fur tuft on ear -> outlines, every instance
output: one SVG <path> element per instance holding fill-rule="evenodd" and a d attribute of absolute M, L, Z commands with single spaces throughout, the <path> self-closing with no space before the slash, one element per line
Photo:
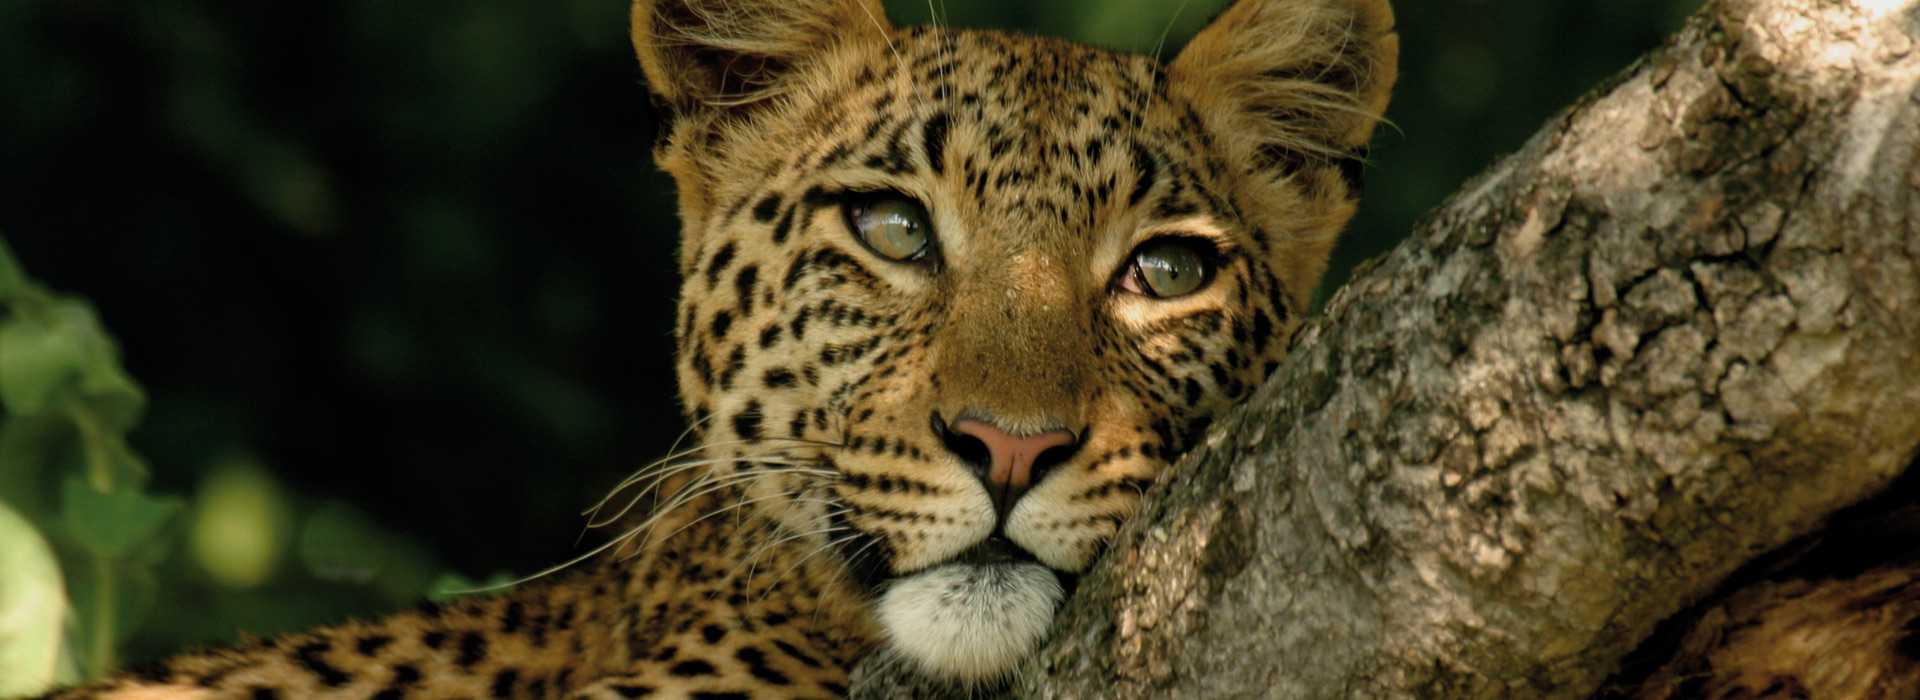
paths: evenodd
<path fill-rule="evenodd" d="M 1386 0 L 1239 0 L 1199 33 L 1171 65 L 1172 87 L 1183 91 L 1212 118 L 1225 121 L 1216 132 L 1230 135 L 1252 168 L 1290 171 L 1306 161 L 1339 162 L 1362 158 L 1364 148 L 1385 109 L 1396 76 L 1398 47 L 1392 11 Z"/>
<path fill-rule="evenodd" d="M 842 42 L 864 40 L 883 41 L 890 29 L 879 0 L 635 0 L 631 9 L 631 37 L 650 90 L 676 110 L 732 106 L 756 102 L 779 94 L 790 72 Z"/>
<path fill-rule="evenodd" d="M 1397 69 L 1398 41 L 1388 0 L 1238 0 L 1190 42 L 1169 68 L 1169 89 L 1188 98 L 1227 157 L 1244 175 L 1237 186 L 1254 224 L 1274 238 L 1266 252 L 1298 308 L 1305 308 L 1323 272 L 1335 241 L 1355 210 L 1368 143 L 1387 106 Z"/>

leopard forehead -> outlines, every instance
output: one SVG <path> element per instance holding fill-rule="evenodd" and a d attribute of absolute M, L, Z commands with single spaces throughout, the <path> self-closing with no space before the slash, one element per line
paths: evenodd
<path fill-rule="evenodd" d="M 826 188 L 893 188 L 915 195 L 937 210 L 944 243 L 966 256 L 987 256 L 1023 247 L 1082 254 L 1100 232 L 1138 223 L 1148 216 L 1127 216 L 1163 178 L 1173 189 L 1147 214 L 1162 221 L 1199 214 L 1239 223 L 1227 191 L 1226 166 L 1190 101 L 1169 92 L 1164 66 L 1151 56 L 1106 51 L 1055 39 L 998 32 L 915 28 L 900 32 L 888 47 L 845 47 L 758 119 L 724 125 L 710 132 L 719 145 L 710 152 L 719 227 L 753 207 L 756 214 L 780 214 L 781 195 L 803 197 Z M 767 179 L 793 181 L 784 194 Z"/>

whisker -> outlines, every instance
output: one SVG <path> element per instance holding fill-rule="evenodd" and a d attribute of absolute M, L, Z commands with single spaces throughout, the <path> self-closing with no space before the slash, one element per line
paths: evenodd
<path fill-rule="evenodd" d="M 793 532 L 763 544 L 748 555 L 744 564 L 748 565 L 747 580 L 752 580 L 762 555 L 769 550 L 792 541 L 816 535 L 830 534 L 840 527 L 830 524 L 821 528 L 802 532 Z M 830 520 L 833 516 L 850 514 L 854 509 L 845 505 L 827 501 L 831 507 L 822 512 L 822 516 Z"/>
<path fill-rule="evenodd" d="M 1182 0 L 1181 4 L 1176 7 L 1175 11 L 1169 19 L 1159 36 L 1152 54 L 1155 63 L 1159 63 L 1162 59 L 1161 55 L 1170 32 L 1189 5 L 1189 0 Z"/>
<path fill-rule="evenodd" d="M 829 540 L 792 564 L 775 577 L 768 591 L 782 581 L 794 571 L 819 554 L 833 549 L 843 543 L 852 541 L 866 533 L 857 532 L 845 537 Z"/>
<path fill-rule="evenodd" d="M 742 566 L 746 568 L 746 574 L 744 579 L 750 586 L 757 571 L 758 566 L 764 553 L 780 545 L 809 537 L 829 534 L 836 529 L 830 526 L 809 531 L 791 533 L 768 542 L 757 548 L 746 557 L 744 562 L 737 563 L 730 573 L 738 572 Z"/>
<path fill-rule="evenodd" d="M 790 443 L 795 445 L 833 449 L 845 448 L 843 444 L 797 438 L 768 438 L 756 440 L 735 440 L 705 443 L 699 446 L 682 450 L 675 450 L 631 474 L 614 487 L 613 494 L 634 483 L 654 476 L 655 472 L 685 457 L 720 448 L 728 448 L 740 446 L 773 447 L 769 443 Z M 742 452 L 739 457 L 747 459 L 757 459 L 767 457 L 791 457 L 781 452 L 765 453 L 761 455 L 752 455 Z M 612 497 L 611 493 L 594 507 L 602 505 Z"/>
<path fill-rule="evenodd" d="M 662 537 L 662 541 L 670 539 L 681 532 L 710 518 L 730 512 L 741 512 L 741 509 L 755 503 L 783 498 L 787 498 L 794 502 L 828 502 L 821 499 L 803 499 L 794 497 L 801 495 L 803 491 L 792 490 L 784 492 L 776 493 L 755 498 L 743 499 L 732 504 L 703 514 Z"/>
<path fill-rule="evenodd" d="M 740 473 L 715 476 L 708 474 L 691 483 L 682 491 L 676 493 L 668 504 L 639 524 L 629 529 L 616 539 L 629 540 L 646 531 L 650 530 L 665 517 L 697 499 L 729 489 L 738 487 L 741 482 L 760 476 L 761 472 L 749 473 Z M 738 508 L 740 503 L 697 516 L 695 521 L 685 524 L 666 536 L 653 539 L 655 543 L 662 542 L 705 518 L 732 508 Z M 767 497 L 762 497 L 752 501 L 763 500 Z"/>
<path fill-rule="evenodd" d="M 897 50 L 887 30 L 887 26 L 877 17 L 873 13 L 865 4 L 861 4 L 862 9 L 876 29 L 879 30 L 883 39 L 886 43 L 895 60 L 898 65 L 904 66 L 905 62 Z"/>
<path fill-rule="evenodd" d="M 844 442 L 802 438 L 776 437 L 708 442 L 684 449 L 680 446 L 713 416 L 693 421 L 673 442 L 667 454 L 625 477 L 582 514 L 589 519 L 579 536 L 583 538 L 587 530 L 605 527 L 620 521 L 651 496 L 663 502 L 641 522 L 575 556 L 522 577 L 493 585 L 449 592 L 457 594 L 483 593 L 502 590 L 547 577 L 610 552 L 618 560 L 638 555 L 644 545 L 636 546 L 631 554 L 626 548 L 646 539 L 663 519 L 698 499 L 730 489 L 757 477 L 787 474 L 809 478 L 808 487 L 842 476 L 835 470 L 820 468 L 818 458 L 806 454 L 794 454 L 794 450 L 844 450 Z M 663 541 L 706 519 L 728 511 L 745 512 L 747 505 L 779 497 L 801 495 L 804 490 L 791 490 L 783 493 L 746 499 L 701 515 L 653 542 Z M 644 486 L 614 513 L 602 515 L 624 492 L 643 482 Z M 693 478 L 675 487 L 670 495 L 659 495 L 666 482 L 692 472 Z M 704 468 L 727 464 L 748 464 L 756 468 L 723 473 Z M 688 459 L 717 449 L 739 450 L 735 455 Z M 796 502 L 832 503 L 830 501 L 795 498 Z"/>
<path fill-rule="evenodd" d="M 636 505 L 674 476 L 702 467 L 733 463 L 745 463 L 763 465 L 771 465 L 805 471 L 813 462 L 796 462 L 761 458 L 752 460 L 729 458 L 711 458 L 684 462 L 662 470 L 652 476 L 652 480 L 623 507 L 613 515 L 592 520 L 589 527 L 599 527 L 622 518 Z M 597 506 L 584 514 L 591 518 L 597 516 L 601 507 Z M 814 469 L 807 472 L 822 475 L 833 474 L 829 471 Z M 765 469 L 746 473 L 760 474 L 777 472 Z M 621 486 L 615 493 L 625 488 Z"/>

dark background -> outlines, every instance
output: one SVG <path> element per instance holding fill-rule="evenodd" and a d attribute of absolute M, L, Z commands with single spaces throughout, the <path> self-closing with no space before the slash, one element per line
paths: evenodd
<path fill-rule="evenodd" d="M 581 510 L 625 473 L 660 455 L 682 427 L 669 368 L 675 222 L 670 182 L 649 163 L 650 119 L 620 0 L 359 0 L 295 3 L 193 1 L 9 0 L 0 13 L 0 232 L 29 272 L 54 289 L 90 298 L 152 402 L 132 444 L 155 466 L 151 491 L 193 496 L 212 466 L 239 459 L 272 476 L 294 528 L 314 512 L 347 507 L 409 546 L 416 565 L 474 576 L 535 570 L 573 553 Z M 1362 213 L 1338 254 L 1330 283 L 1401 238 L 1418 216 L 1572 100 L 1662 40 L 1697 3 L 1691 0 L 1403 0 L 1398 6 L 1403 71 L 1387 127 L 1376 140 Z M 175 556 L 182 610 L 160 609 L 135 635 L 132 658 L 246 628 L 258 634 L 391 604 L 294 564 L 254 591 L 221 591 Z M 1223 0 L 1053 0 L 1030 2 L 945 2 L 952 24 L 1015 28 L 1148 51 L 1166 27 L 1169 58 Z M 896 22 L 925 22 L 927 2 L 890 2 Z"/>

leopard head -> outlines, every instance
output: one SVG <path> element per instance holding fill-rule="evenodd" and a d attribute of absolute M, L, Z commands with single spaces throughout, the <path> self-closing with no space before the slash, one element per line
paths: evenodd
<path fill-rule="evenodd" d="M 836 560 L 865 591 L 893 649 L 939 677 L 977 681 L 1000 677 L 1043 638 L 1068 580 L 1089 566 L 1149 487 L 1215 415 L 1246 395 L 1274 369 L 1320 278 L 1335 237 L 1354 211 L 1361 162 L 1394 80 L 1397 42 L 1386 0 L 1238 0 L 1171 61 L 1004 32 L 891 26 L 877 0 L 637 0 L 631 28 L 642 68 L 667 122 L 655 159 L 676 179 L 682 223 L 677 372 L 684 404 L 710 462 L 704 483 L 739 485 L 755 512 Z"/>

